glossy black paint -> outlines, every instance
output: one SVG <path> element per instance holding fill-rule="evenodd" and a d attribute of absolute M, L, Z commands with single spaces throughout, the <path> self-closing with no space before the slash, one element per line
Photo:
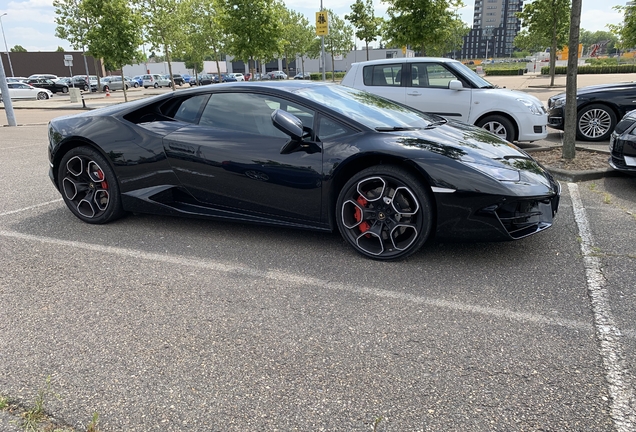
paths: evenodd
<path fill-rule="evenodd" d="M 615 169 L 630 174 L 636 175 L 636 109 L 626 114 L 616 127 L 610 139 L 610 149 L 611 155 L 609 159 L 610 166 Z"/>
<path fill-rule="evenodd" d="M 423 130 L 387 132 L 377 132 L 350 118 L 294 93 L 297 89 L 325 84 L 289 80 L 284 82 L 230 83 L 192 89 L 53 120 L 49 125 L 49 158 L 52 166 L 50 176 L 56 186 L 58 166 L 64 153 L 77 146 L 87 145 L 96 149 L 110 161 L 120 187 L 124 211 L 236 220 L 300 228 L 331 230 L 335 228 L 335 202 L 345 182 L 361 169 L 380 164 L 396 165 L 416 175 L 421 181 L 433 201 L 435 230 L 440 237 L 480 240 L 511 240 L 538 232 L 550 226 L 558 207 L 560 187 L 548 172 L 523 151 L 480 128 L 458 122 L 440 123 Z M 315 110 L 313 131 L 294 152 L 281 152 L 291 139 L 236 132 L 179 121 L 162 115 L 159 108 L 179 98 L 227 91 L 270 94 Z M 520 181 L 502 182 L 466 165 L 466 161 L 493 166 L 512 167 L 520 170 Z M 321 140 L 318 122 L 322 117 L 338 123 L 347 133 L 336 138 Z M 509 219 L 515 219 L 515 214 L 526 214 L 526 220 L 535 220 L 531 228 L 511 227 Z"/>
<path fill-rule="evenodd" d="M 584 87 L 577 89 L 577 109 L 579 112 L 586 107 L 595 104 L 606 106 L 613 111 L 619 122 L 627 112 L 636 109 L 636 82 L 625 82 L 627 83 L 608 84 Z M 548 125 L 562 131 L 564 127 L 563 121 L 565 114 L 565 106 L 555 107 L 555 100 L 561 98 L 565 98 L 565 92 L 551 97 L 548 101 Z"/>

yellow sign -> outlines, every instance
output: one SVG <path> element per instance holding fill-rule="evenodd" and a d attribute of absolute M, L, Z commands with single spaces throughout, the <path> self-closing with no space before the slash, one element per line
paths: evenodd
<path fill-rule="evenodd" d="M 403 55 L 406 55 L 407 48 L 408 47 L 404 46 L 403 45 L 402 50 Z"/>
<path fill-rule="evenodd" d="M 329 32 L 328 29 L 328 11 L 322 11 L 320 12 L 316 12 L 316 34 L 319 36 L 327 36 Z"/>

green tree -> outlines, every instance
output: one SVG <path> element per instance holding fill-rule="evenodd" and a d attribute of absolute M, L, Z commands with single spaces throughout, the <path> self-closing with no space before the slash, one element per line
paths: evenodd
<path fill-rule="evenodd" d="M 550 47 L 550 73 L 551 81 L 550 86 L 554 85 L 556 54 L 557 50 L 565 45 L 569 39 L 570 12 L 571 8 L 571 0 L 536 0 L 523 6 L 523 10 L 516 15 L 522 20 L 522 25 L 536 41 L 540 41 L 542 45 Z"/>
<path fill-rule="evenodd" d="M 612 34 L 616 35 L 617 39 L 616 44 L 623 49 L 636 47 L 636 4 L 633 4 L 625 6 L 614 6 L 614 9 L 624 14 L 624 18 L 623 23 L 616 25 L 607 25 Z"/>
<path fill-rule="evenodd" d="M 9 50 L 12 52 L 27 52 L 27 50 L 23 47 L 20 45 L 16 45 Z"/>
<path fill-rule="evenodd" d="M 219 22 L 219 15 L 220 3 L 216 0 L 186 0 L 183 4 L 182 11 L 186 17 L 184 29 L 186 34 L 180 39 L 182 43 L 178 45 L 183 52 L 186 60 L 186 67 L 195 69 L 195 76 L 198 69 L 200 72 L 203 67 L 203 61 L 210 56 L 216 61 L 217 71 L 220 72 L 220 63 L 221 52 L 224 48 L 225 42 L 225 36 L 222 28 Z"/>
<path fill-rule="evenodd" d="M 540 38 L 538 38 L 536 34 L 532 34 L 527 31 L 527 29 L 522 29 L 516 36 L 514 40 L 514 46 L 519 49 L 527 51 L 531 53 L 542 51 L 546 48 L 545 41 Z"/>
<path fill-rule="evenodd" d="M 324 37 L 325 50 L 329 52 L 331 56 L 332 70 L 332 80 L 335 80 L 335 56 L 346 55 L 351 49 L 353 45 L 353 28 L 342 19 L 335 14 L 332 10 L 328 9 L 329 34 Z"/>
<path fill-rule="evenodd" d="M 56 52 L 64 52 L 66 51 L 63 47 L 59 46 L 58 46 L 56 50 Z"/>
<path fill-rule="evenodd" d="M 141 17 L 137 14 L 131 14 L 126 0 L 83 0 L 81 6 L 89 17 L 94 17 L 95 23 L 88 31 L 86 35 L 89 51 L 103 59 L 110 66 L 121 70 L 122 83 L 125 83 L 123 72 L 123 65 L 132 64 L 137 56 L 137 51 L 142 42 L 141 32 L 142 22 Z M 127 101 L 126 85 L 123 88 L 125 100 Z"/>
<path fill-rule="evenodd" d="M 144 17 L 146 37 L 153 49 L 160 49 L 164 51 L 165 60 L 168 64 L 168 69 L 170 77 L 172 90 L 175 91 L 174 79 L 172 75 L 172 61 L 171 54 L 178 44 L 179 38 L 183 37 L 181 19 L 183 15 L 177 12 L 181 2 L 176 0 L 143 0 L 142 12 Z"/>
<path fill-rule="evenodd" d="M 355 36 L 359 39 L 365 42 L 366 52 L 366 59 L 369 60 L 369 43 L 375 41 L 380 35 L 383 19 L 374 15 L 374 8 L 372 0 L 356 0 L 356 2 L 350 6 L 352 13 L 345 15 L 345 19 L 351 22 L 356 31 Z"/>
<path fill-rule="evenodd" d="M 283 6 L 279 12 L 281 16 L 280 22 L 281 24 L 281 53 L 286 62 L 287 73 L 289 76 L 289 67 L 290 59 L 300 56 L 304 64 L 304 56 L 309 51 L 312 41 L 316 38 L 315 27 L 311 26 L 308 19 L 300 13 L 288 9 Z"/>
<path fill-rule="evenodd" d="M 279 45 L 280 29 L 275 4 L 267 0 L 220 0 L 221 6 L 219 17 L 220 23 L 228 39 L 227 51 L 237 59 L 250 63 L 250 73 L 253 73 L 250 60 L 260 61 L 273 59 L 281 50 Z"/>
<path fill-rule="evenodd" d="M 94 23 L 86 14 L 80 6 L 81 0 L 54 0 L 53 4 L 55 11 L 55 21 L 56 25 L 55 36 L 68 41 L 74 49 L 81 50 L 83 55 L 86 75 L 88 81 L 89 70 L 86 58 L 86 35 L 88 31 Z M 97 59 L 94 57 L 94 62 L 95 70 L 97 70 Z M 100 78 L 98 73 L 98 88 L 100 88 Z"/>
<path fill-rule="evenodd" d="M 456 19 L 455 10 L 463 6 L 463 2 L 459 0 L 387 0 L 388 7 L 387 12 L 389 18 L 386 22 L 384 30 L 384 38 L 389 41 L 389 45 L 402 46 L 411 46 L 425 56 L 429 50 L 429 46 L 440 46 L 448 35 L 448 29 Z"/>
<path fill-rule="evenodd" d="M 457 14 L 454 19 L 449 21 L 448 26 L 444 29 L 446 33 L 446 37 L 444 37 L 440 43 L 430 44 L 427 50 L 427 54 L 437 56 L 442 56 L 462 49 L 464 38 L 470 31 L 470 29 Z"/>

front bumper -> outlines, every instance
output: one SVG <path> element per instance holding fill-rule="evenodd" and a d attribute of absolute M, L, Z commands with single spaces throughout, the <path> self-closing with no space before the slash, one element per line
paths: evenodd
<path fill-rule="evenodd" d="M 547 125 L 548 119 L 546 114 L 541 115 L 530 115 L 518 120 L 519 130 L 519 134 L 518 141 L 525 142 L 530 142 L 544 139 L 548 136 Z"/>
<path fill-rule="evenodd" d="M 632 174 L 636 174 L 636 136 L 629 133 L 619 134 L 613 132 L 610 138 L 610 142 L 609 146 L 610 152 L 610 157 L 608 162 L 611 167 L 616 170 Z"/>
<path fill-rule="evenodd" d="M 548 109 L 548 125 L 553 128 L 560 130 L 564 130 L 564 111 L 563 107 L 552 107 Z"/>

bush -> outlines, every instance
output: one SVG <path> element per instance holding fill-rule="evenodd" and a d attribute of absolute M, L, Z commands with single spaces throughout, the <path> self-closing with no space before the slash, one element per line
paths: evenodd
<path fill-rule="evenodd" d="M 312 73 L 310 74 L 311 80 L 315 80 L 319 81 L 322 80 L 322 73 Z M 335 79 L 341 79 L 345 76 L 346 72 L 335 72 Z M 325 77 L 326 80 L 331 80 L 332 78 L 332 72 L 328 71 L 330 72 L 326 72 Z"/>
<path fill-rule="evenodd" d="M 624 73 L 636 73 L 636 64 L 629 64 L 627 65 L 610 65 L 588 66 L 580 66 L 577 70 L 577 74 L 601 74 Z M 567 66 L 557 66 L 555 69 L 555 75 L 565 75 L 567 72 Z M 541 67 L 541 75 L 549 75 L 549 67 Z"/>
<path fill-rule="evenodd" d="M 527 70 L 523 68 L 515 67 L 517 68 L 495 69 L 487 68 L 485 71 L 486 76 L 493 76 L 516 75 L 523 75 Z"/>

